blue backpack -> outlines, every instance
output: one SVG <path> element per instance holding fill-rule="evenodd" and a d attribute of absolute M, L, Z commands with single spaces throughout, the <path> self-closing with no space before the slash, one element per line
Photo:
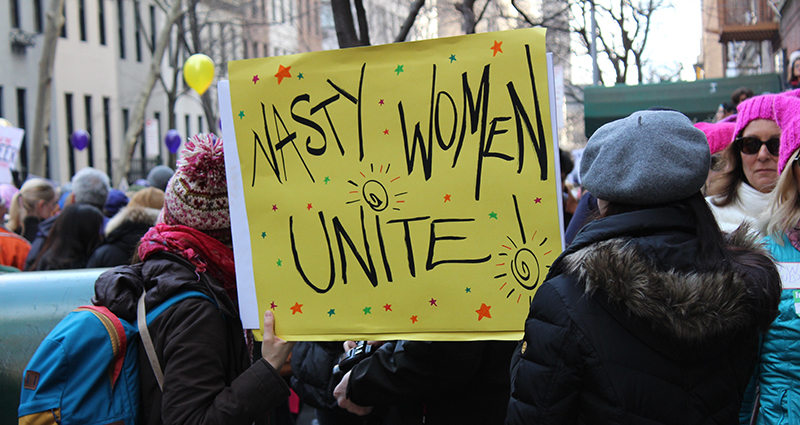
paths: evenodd
<path fill-rule="evenodd" d="M 97 306 L 82 306 L 68 314 L 49 334 L 39 346 L 25 369 L 18 411 L 20 425 L 29 424 L 134 425 L 138 423 L 140 404 L 138 345 L 141 341 L 138 326 L 119 318 L 106 308 Z M 145 315 L 147 325 L 166 309 L 178 302 L 190 297 L 203 298 L 216 304 L 208 295 L 195 291 L 189 291 L 173 296 Z M 158 361 L 151 356 L 151 363 L 157 376 L 161 373 Z M 138 310 L 144 311 L 143 300 Z"/>

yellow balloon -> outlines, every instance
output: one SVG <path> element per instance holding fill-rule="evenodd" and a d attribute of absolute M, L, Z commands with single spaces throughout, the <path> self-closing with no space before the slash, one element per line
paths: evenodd
<path fill-rule="evenodd" d="M 0 118 L 0 127 L 13 127 L 11 123 L 7 120 L 3 118 Z"/>
<path fill-rule="evenodd" d="M 201 95 L 206 91 L 211 84 L 213 80 L 215 72 L 215 68 L 214 63 L 211 58 L 203 54 L 194 54 L 187 59 L 184 64 L 183 71 L 184 78 L 187 84 L 195 90 Z"/>

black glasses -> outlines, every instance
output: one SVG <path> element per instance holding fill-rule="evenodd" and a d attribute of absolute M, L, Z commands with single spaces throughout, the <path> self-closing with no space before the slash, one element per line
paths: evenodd
<path fill-rule="evenodd" d="M 748 155 L 756 155 L 760 150 L 762 145 L 766 145 L 770 155 L 775 156 L 779 156 L 780 138 L 772 138 L 766 141 L 763 141 L 754 137 L 741 137 L 735 140 L 738 144 L 739 148 L 742 153 Z"/>

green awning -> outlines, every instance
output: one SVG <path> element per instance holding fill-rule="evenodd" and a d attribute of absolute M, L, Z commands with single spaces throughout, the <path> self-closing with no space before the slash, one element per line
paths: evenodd
<path fill-rule="evenodd" d="M 656 107 L 664 107 L 677 110 L 697 121 L 711 120 L 721 103 L 730 101 L 732 93 L 740 87 L 747 87 L 757 94 L 768 92 L 774 93 L 782 90 L 782 83 L 780 74 L 763 74 L 758 75 L 716 79 L 707 79 L 690 82 L 670 82 L 630 86 L 626 85 L 618 85 L 613 87 L 591 86 L 584 87 L 585 134 L 588 138 L 598 128 L 608 122 L 625 117 L 636 111 Z"/>

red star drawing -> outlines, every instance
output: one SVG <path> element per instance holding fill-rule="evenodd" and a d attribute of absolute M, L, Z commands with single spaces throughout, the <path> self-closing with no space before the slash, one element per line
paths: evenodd
<path fill-rule="evenodd" d="M 276 204 L 273 204 L 272 209 L 273 211 L 277 211 L 278 208 L 277 208 Z"/>
<path fill-rule="evenodd" d="M 253 79 L 252 80 L 254 83 L 255 84 L 260 80 L 258 76 L 259 75 L 254 75 Z"/>
<path fill-rule="evenodd" d="M 435 306 L 439 307 L 438 306 L 436 303 L 437 301 L 435 299 L 431 298 L 432 299 L 428 302 L 432 305 L 430 306 Z"/>
<path fill-rule="evenodd" d="M 502 48 L 502 43 L 504 42 L 497 42 L 495 39 L 494 44 L 490 49 L 494 51 L 493 53 L 493 57 L 495 57 L 498 52 L 501 53 L 503 53 Z"/>
<path fill-rule="evenodd" d="M 290 72 L 291 66 L 287 67 L 282 66 L 284 65 L 279 65 L 279 70 L 275 75 L 278 79 L 278 84 L 282 83 L 283 78 L 291 78 L 291 76 Z"/>
<path fill-rule="evenodd" d="M 543 198 L 536 197 L 538 198 L 535 198 L 534 202 L 537 203 L 541 203 L 542 199 Z"/>
<path fill-rule="evenodd" d="M 444 197 L 444 202 L 452 201 L 451 200 L 451 196 L 450 194 L 446 194 Z"/>
<path fill-rule="evenodd" d="M 384 135 L 388 135 L 389 133 L 388 129 L 385 129 L 383 132 Z"/>
<path fill-rule="evenodd" d="M 492 318 L 489 310 L 492 306 L 488 306 L 484 303 L 482 303 L 481 308 L 475 311 L 478 313 L 478 318 L 479 322 L 483 317 Z"/>
<path fill-rule="evenodd" d="M 384 311 L 392 311 L 391 305 L 387 303 L 382 307 L 386 310 Z"/>
<path fill-rule="evenodd" d="M 384 99 L 380 99 L 379 101 L 379 105 L 383 106 L 384 104 Z"/>
<path fill-rule="evenodd" d="M 278 307 L 277 306 L 274 302 L 274 301 L 270 303 L 270 307 L 273 311 L 274 310 Z"/>
<path fill-rule="evenodd" d="M 410 318 L 410 320 L 413 322 L 411 323 L 416 323 L 418 320 L 417 316 L 415 315 Z"/>
<path fill-rule="evenodd" d="M 307 210 L 308 210 L 312 209 L 312 205 L 313 204 L 309 203 L 307 205 Z"/>
<path fill-rule="evenodd" d="M 302 310 L 303 304 L 300 304 L 296 302 L 294 306 L 292 308 L 291 306 L 292 314 L 293 315 L 297 313 L 298 313 L 302 314 Z"/>

